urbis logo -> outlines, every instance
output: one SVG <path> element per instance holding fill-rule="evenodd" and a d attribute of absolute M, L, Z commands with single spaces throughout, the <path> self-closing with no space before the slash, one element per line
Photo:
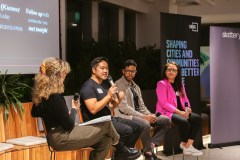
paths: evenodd
<path fill-rule="evenodd" d="M 198 32 L 198 23 L 196 22 L 191 22 L 193 23 L 189 25 L 189 29 L 190 29 L 194 32 Z"/>

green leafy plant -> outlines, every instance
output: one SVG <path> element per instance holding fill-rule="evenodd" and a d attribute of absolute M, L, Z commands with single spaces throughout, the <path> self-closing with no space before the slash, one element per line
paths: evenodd
<path fill-rule="evenodd" d="M 21 100 L 25 95 L 26 91 L 30 89 L 29 85 L 21 81 L 22 76 L 21 74 L 7 75 L 7 71 L 6 70 L 4 74 L 3 75 L 0 71 L 0 90 L 1 88 L 0 97 L 0 107 L 2 107 L 4 112 L 4 117 L 7 121 L 9 115 L 10 105 L 12 105 L 16 113 L 17 112 L 23 113 L 24 112 Z"/>

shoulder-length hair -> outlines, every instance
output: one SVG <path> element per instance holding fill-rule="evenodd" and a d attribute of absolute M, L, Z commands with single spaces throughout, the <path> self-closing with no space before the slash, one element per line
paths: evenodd
<path fill-rule="evenodd" d="M 175 65 L 177 68 L 177 76 L 175 78 L 174 83 L 176 86 L 178 93 L 179 91 L 180 96 L 184 97 L 185 96 L 183 91 L 182 80 L 181 69 L 179 65 L 175 62 L 171 61 L 173 62 L 169 62 L 164 66 L 162 78 L 165 79 L 167 79 L 166 72 L 167 69 L 169 65 Z"/>
<path fill-rule="evenodd" d="M 34 82 L 33 94 L 32 99 L 34 104 L 38 105 L 43 99 L 48 99 L 51 94 L 58 93 L 63 93 L 64 91 L 64 86 L 63 81 L 61 78 L 61 73 L 65 72 L 67 75 L 70 71 L 70 67 L 69 65 L 66 61 L 56 58 L 51 57 L 44 60 L 43 61 L 40 67 L 40 69 L 39 73 L 35 75 Z"/>

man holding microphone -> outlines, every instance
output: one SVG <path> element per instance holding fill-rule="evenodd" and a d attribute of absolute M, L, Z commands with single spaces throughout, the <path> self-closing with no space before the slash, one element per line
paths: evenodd
<path fill-rule="evenodd" d="M 109 75 L 108 60 L 104 57 L 98 57 L 93 59 L 91 63 L 92 73 L 91 77 L 84 83 L 80 90 L 80 96 L 81 108 L 83 116 L 84 121 L 88 121 L 97 118 L 108 115 L 111 115 L 111 111 L 118 106 L 121 101 L 125 96 L 123 92 L 118 92 L 116 85 L 112 85 L 107 91 L 102 85 L 102 81 L 107 79 Z M 136 122 L 129 120 L 121 118 L 117 118 L 113 117 L 112 120 L 113 125 L 117 132 L 120 136 L 120 140 L 119 144 L 115 146 L 116 150 L 114 155 L 115 160 L 119 160 L 126 159 L 131 160 L 136 159 L 140 156 L 140 152 L 136 149 L 133 148 L 142 130 L 141 126 Z M 115 95 L 118 94 L 118 96 Z"/>

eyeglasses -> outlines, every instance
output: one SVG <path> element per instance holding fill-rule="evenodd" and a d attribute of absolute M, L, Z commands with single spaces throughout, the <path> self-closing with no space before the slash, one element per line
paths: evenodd
<path fill-rule="evenodd" d="M 166 69 L 167 72 L 170 72 L 177 73 L 178 70 L 174 69 Z"/>
<path fill-rule="evenodd" d="M 127 73 L 129 73 L 136 74 L 137 72 L 137 70 L 123 70 Z"/>

